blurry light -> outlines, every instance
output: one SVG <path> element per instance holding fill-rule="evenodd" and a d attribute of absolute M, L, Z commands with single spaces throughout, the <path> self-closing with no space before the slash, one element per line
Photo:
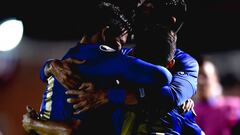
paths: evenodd
<path fill-rule="evenodd" d="M 14 48 L 18 45 L 22 38 L 23 34 L 23 25 L 22 21 L 21 21 L 14 19 L 10 19 L 5 21 L 1 24 L 0 25 L 0 51 L 8 51 Z"/>

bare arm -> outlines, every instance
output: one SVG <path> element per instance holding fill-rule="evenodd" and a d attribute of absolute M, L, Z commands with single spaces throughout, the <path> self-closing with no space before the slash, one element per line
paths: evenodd
<path fill-rule="evenodd" d="M 33 117 L 34 112 L 35 114 L 35 110 L 28 110 L 28 112 L 27 113 L 23 115 L 22 125 L 26 132 L 31 133 L 33 132 L 36 133 L 43 135 L 50 135 L 48 134 L 55 135 L 73 135 L 73 133 L 74 129 L 78 127 L 80 125 L 80 121 L 73 121 L 73 122 L 69 124 L 61 122 L 56 122 L 48 120 L 41 120 L 34 118 Z"/>
<path fill-rule="evenodd" d="M 71 135 L 72 133 L 72 129 L 66 125 L 62 123 L 60 123 L 49 121 L 43 121 L 37 120 L 30 118 L 26 113 L 23 117 L 23 126 L 26 131 L 29 132 L 35 131 L 37 133 L 43 135 L 51 134 L 52 135 Z"/>

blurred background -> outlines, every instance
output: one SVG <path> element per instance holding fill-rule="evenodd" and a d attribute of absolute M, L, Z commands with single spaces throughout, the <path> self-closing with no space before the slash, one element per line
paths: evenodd
<path fill-rule="evenodd" d="M 1 48 L 6 48 L 7 44 L 0 42 L 0 135 L 22 135 L 26 134 L 23 129 L 21 124 L 22 116 L 26 111 L 25 106 L 29 105 L 38 110 L 40 107 L 42 95 L 45 88 L 45 84 L 39 80 L 39 70 L 44 61 L 50 58 L 60 58 L 69 48 L 74 46 L 81 36 L 81 21 L 84 15 L 92 11 L 88 7 L 90 2 L 86 0 L 80 0 L 77 4 L 69 2 L 61 3 L 59 1 L 55 3 L 22 2 L 8 1 L 1 4 L 0 15 L 0 26 L 7 20 L 14 18 L 22 22 L 23 28 L 23 36 L 19 41 L 18 46 L 10 50 L 2 49 Z M 223 95 L 240 97 L 240 45 L 239 41 L 240 21 L 240 1 L 236 0 L 202 0 L 200 1 L 187 1 L 188 5 L 188 10 L 187 17 L 183 26 L 178 35 L 178 47 L 189 53 L 196 58 L 201 55 L 206 56 L 212 61 L 218 70 L 219 80 L 223 88 Z M 6 34 L 1 34 L 3 30 L 0 27 L 0 40 L 3 36 L 6 41 L 13 39 L 5 39 Z M 239 101 L 236 106 L 240 106 Z"/>

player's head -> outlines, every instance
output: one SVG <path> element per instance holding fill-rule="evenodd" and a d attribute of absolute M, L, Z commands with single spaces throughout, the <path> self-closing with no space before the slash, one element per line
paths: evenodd
<path fill-rule="evenodd" d="M 187 9 L 187 6 L 185 1 L 183 0 L 139 0 L 139 6 L 137 11 L 137 15 L 136 17 L 137 23 L 140 23 L 140 27 L 146 27 L 149 25 L 147 24 L 151 24 L 155 23 L 163 25 L 170 28 L 172 31 L 177 32 L 181 27 L 183 23 Z"/>
<path fill-rule="evenodd" d="M 102 42 L 108 45 L 111 45 L 111 47 L 119 47 L 126 42 L 128 33 L 131 32 L 131 28 L 130 24 L 124 15 L 123 15 L 118 7 L 110 3 L 104 2 L 100 2 L 93 10 L 90 17 L 88 17 L 89 19 L 85 32 L 88 36 L 92 36 L 99 32 L 102 37 Z"/>
<path fill-rule="evenodd" d="M 138 40 L 136 48 L 136 56 L 140 58 L 154 64 L 166 66 L 169 68 L 171 68 L 174 64 L 174 56 L 176 48 L 176 34 L 169 29 L 169 28 L 161 26 L 162 25 L 151 25 L 153 26 L 149 27 L 149 30 L 142 33 L 141 38 Z"/>

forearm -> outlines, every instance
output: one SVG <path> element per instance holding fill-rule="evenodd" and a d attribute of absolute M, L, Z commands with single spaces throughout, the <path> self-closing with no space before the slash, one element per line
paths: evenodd
<path fill-rule="evenodd" d="M 63 123 L 59 123 L 50 121 L 43 121 L 37 120 L 33 120 L 32 124 L 31 125 L 32 130 L 33 130 L 39 134 L 44 135 L 50 135 L 48 134 L 55 135 L 72 135 L 72 131 L 73 132 L 69 125 Z"/>

